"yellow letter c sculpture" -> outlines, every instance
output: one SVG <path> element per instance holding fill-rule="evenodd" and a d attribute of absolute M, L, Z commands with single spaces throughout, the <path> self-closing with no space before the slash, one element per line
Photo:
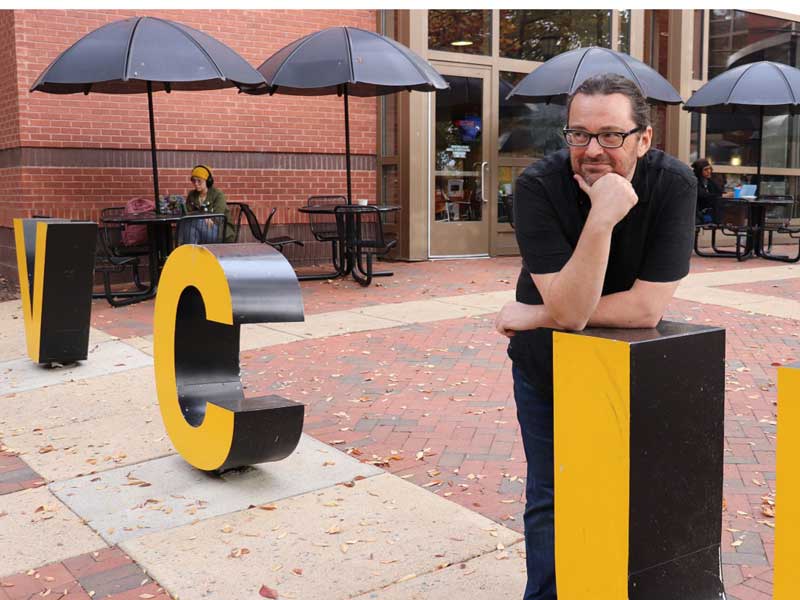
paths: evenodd
<path fill-rule="evenodd" d="M 304 317 L 299 285 L 291 266 L 281 254 L 269 246 L 260 244 L 227 244 L 202 246 L 182 245 L 172 253 L 164 266 L 155 303 L 154 334 L 154 359 L 156 384 L 162 418 L 173 445 L 185 460 L 198 469 L 210 471 L 284 459 L 295 449 L 302 432 L 304 405 L 274 395 L 254 398 L 245 398 L 239 374 L 239 351 L 240 325 L 247 323 L 302 321 Z"/>

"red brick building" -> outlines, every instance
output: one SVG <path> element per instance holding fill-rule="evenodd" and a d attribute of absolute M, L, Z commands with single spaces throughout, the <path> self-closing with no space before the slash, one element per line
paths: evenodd
<path fill-rule="evenodd" d="M 0 10 L 0 259 L 0 272 L 16 277 L 11 219 L 38 214 L 77 219 L 96 219 L 102 207 L 117 205 L 134 196 L 152 196 L 149 129 L 146 95 L 54 95 L 28 91 L 40 73 L 64 50 L 87 33 L 111 21 L 145 15 L 174 20 L 206 32 L 235 50 L 255 66 L 294 39 L 327 27 L 344 25 L 376 30 L 376 11 L 368 10 L 212 10 L 108 10 Z M 188 172 L 199 163 L 211 165 L 218 185 L 230 200 L 249 202 L 262 217 L 269 206 L 279 208 L 273 223 L 288 224 L 305 221 L 296 211 L 309 195 L 345 192 L 343 102 L 339 97 L 248 96 L 233 88 L 219 91 L 158 93 L 153 95 L 161 193 L 186 193 L 189 188 Z M 354 197 L 376 197 L 376 99 L 353 98 L 350 102 L 351 135 Z"/>

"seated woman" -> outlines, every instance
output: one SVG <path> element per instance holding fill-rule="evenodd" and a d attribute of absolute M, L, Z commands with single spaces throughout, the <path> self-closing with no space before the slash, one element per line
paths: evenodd
<path fill-rule="evenodd" d="M 692 163 L 692 167 L 698 180 L 697 193 L 696 220 L 696 224 L 703 224 L 713 222 L 714 208 L 715 201 L 723 197 L 728 197 L 732 194 L 725 193 L 721 187 L 712 179 L 713 168 L 709 161 L 705 158 L 701 158 Z"/>
<path fill-rule="evenodd" d="M 202 165 L 197 165 L 191 172 L 190 180 L 194 187 L 187 195 L 186 206 L 188 214 L 207 213 L 217 213 L 224 214 L 226 219 L 225 229 L 223 238 L 225 242 L 232 242 L 235 238 L 234 224 L 230 222 L 230 212 L 223 192 L 214 186 L 214 179 L 209 167 Z M 188 243 L 200 244 L 217 242 L 219 233 L 216 226 L 212 219 L 198 221 L 191 227 L 185 228 L 179 240 L 179 244 Z"/>

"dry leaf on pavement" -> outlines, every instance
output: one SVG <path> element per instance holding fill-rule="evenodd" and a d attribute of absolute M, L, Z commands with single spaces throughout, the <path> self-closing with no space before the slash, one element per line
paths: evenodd
<path fill-rule="evenodd" d="M 262 585 L 259 591 L 259 595 L 264 598 L 267 598 L 273 600 L 278 600 L 279 596 L 277 591 L 265 585 Z"/>

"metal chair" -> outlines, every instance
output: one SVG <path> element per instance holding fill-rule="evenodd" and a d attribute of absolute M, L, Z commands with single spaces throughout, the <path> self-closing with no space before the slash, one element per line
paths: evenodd
<path fill-rule="evenodd" d="M 145 225 L 128 225 L 108 222 L 107 219 L 114 217 L 122 217 L 125 213 L 125 206 L 109 207 L 101 209 L 100 227 L 98 229 L 102 246 L 98 245 L 102 252 L 101 256 L 107 256 L 109 264 L 123 265 L 131 266 L 133 281 L 137 288 L 141 290 L 147 288 L 140 280 L 139 268 L 141 257 L 149 256 L 150 252 L 149 242 L 142 244 L 126 245 L 124 241 L 126 229 L 130 227 L 139 227 L 146 229 Z M 124 260 L 113 260 L 114 259 L 136 258 L 136 261 Z"/>
<path fill-rule="evenodd" d="M 374 276 L 391 274 L 389 273 L 374 273 L 373 268 L 373 256 L 384 256 L 393 247 L 397 244 L 397 239 L 389 239 L 385 236 L 381 211 L 376 205 L 345 205 L 334 208 L 339 238 L 348 241 L 340 259 L 346 261 L 345 255 L 349 254 L 351 263 L 353 267 L 352 273 L 355 280 L 362 286 L 368 286 Z M 358 275 L 357 270 L 364 276 Z"/>
<path fill-rule="evenodd" d="M 226 223 L 226 228 L 228 223 L 232 224 L 235 233 L 233 243 L 239 242 L 239 237 L 242 215 L 242 207 L 247 205 L 240 202 L 227 202 L 227 206 L 229 210 L 229 219 Z"/>
<path fill-rule="evenodd" d="M 292 244 L 304 246 L 302 241 L 286 236 L 277 236 L 269 237 L 269 231 L 272 219 L 277 211 L 275 207 L 271 209 L 263 227 L 258 223 L 257 217 L 252 209 L 245 203 L 239 203 L 241 211 L 247 222 L 250 235 L 259 242 L 268 244 L 276 248 L 282 253 L 284 252 L 284 246 Z"/>
<path fill-rule="evenodd" d="M 339 235 L 337 227 L 336 216 L 332 213 L 309 213 L 309 222 L 312 234 L 316 240 L 331 243 L 331 253 L 335 269 L 340 272 L 342 265 L 337 264 L 337 258 L 340 254 L 339 243 Z M 347 204 L 346 197 L 339 195 L 314 195 L 307 198 L 307 206 L 333 207 Z"/>
<path fill-rule="evenodd" d="M 767 208 L 765 213 L 763 230 L 767 233 L 767 240 L 766 249 L 762 248 L 762 255 L 766 258 L 791 263 L 800 262 L 800 227 L 791 225 L 792 211 L 794 205 L 788 204 L 778 205 Z M 787 234 L 792 239 L 798 239 L 798 247 L 797 254 L 793 256 L 776 255 L 771 253 L 774 233 Z M 789 195 L 772 195 L 768 196 L 761 196 L 759 200 L 794 200 L 793 196 Z"/>
<path fill-rule="evenodd" d="M 183 216 L 177 223 L 176 230 L 176 246 L 189 243 L 196 244 L 216 244 L 223 243 L 225 226 L 226 220 L 224 215 L 212 215 L 200 213 Z"/>
<path fill-rule="evenodd" d="M 745 260 L 752 251 L 750 239 L 754 233 L 750 223 L 749 207 L 746 203 L 738 204 L 731 200 L 724 198 L 716 198 L 713 204 L 713 221 L 709 223 L 699 223 L 695 227 L 694 250 L 698 256 L 707 257 L 721 257 L 736 258 L 740 261 Z M 735 250 L 724 250 L 717 247 L 717 231 L 726 237 L 735 237 Z M 699 233 L 704 230 L 711 232 L 711 252 L 701 251 L 699 247 Z"/>
<path fill-rule="evenodd" d="M 92 294 L 92 298 L 105 298 L 113 306 L 119 306 L 114 298 L 134 296 L 142 292 L 118 291 L 113 291 L 111 285 L 111 274 L 124 272 L 127 268 L 131 268 L 134 284 L 138 290 L 143 290 L 147 287 L 141 283 L 139 273 L 140 257 L 135 255 L 129 256 L 120 256 L 111 251 L 107 243 L 108 239 L 119 233 L 119 227 L 111 227 L 112 233 L 106 232 L 107 226 L 98 227 L 95 260 L 95 273 L 101 273 L 103 280 L 103 292 L 96 292 Z"/>

